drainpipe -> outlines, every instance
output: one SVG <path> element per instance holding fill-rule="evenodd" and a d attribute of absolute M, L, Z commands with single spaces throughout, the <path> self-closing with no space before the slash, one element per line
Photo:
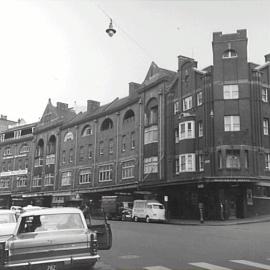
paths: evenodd
<path fill-rule="evenodd" d="M 118 167 L 119 151 L 119 118 L 120 112 L 117 112 L 116 115 L 117 115 L 116 124 L 116 150 L 117 148 L 116 153 L 116 160 L 115 175 L 115 184 L 117 184 L 118 180 Z"/>
<path fill-rule="evenodd" d="M 138 153 L 138 163 L 139 173 L 138 171 L 139 182 L 143 181 L 142 180 L 142 101 L 140 98 L 139 103 L 139 137 L 138 148 L 139 146 Z"/>
<path fill-rule="evenodd" d="M 97 150 L 96 152 L 97 146 L 97 124 L 98 120 L 96 119 L 94 120 L 95 126 L 94 124 L 95 128 L 94 141 L 94 150 L 93 165 L 93 175 L 92 173 L 93 177 L 92 185 L 94 188 L 95 183 L 96 167 L 96 156 Z"/>

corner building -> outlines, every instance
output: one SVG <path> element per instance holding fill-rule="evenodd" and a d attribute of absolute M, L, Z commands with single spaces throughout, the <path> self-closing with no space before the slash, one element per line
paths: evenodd
<path fill-rule="evenodd" d="M 20 201 L 25 204 L 30 202 L 46 206 L 56 206 L 63 205 L 69 200 L 79 198 L 87 201 L 92 200 L 94 207 L 99 207 L 101 195 L 127 194 L 132 195 L 134 199 L 140 196 L 155 198 L 166 204 L 169 218 L 199 219 L 199 206 L 203 206 L 204 219 L 234 219 L 270 213 L 270 139 L 269 130 L 270 108 L 269 102 L 270 74 L 270 55 L 265 55 L 265 63 L 261 65 L 248 62 L 247 51 L 247 30 L 239 30 L 231 34 L 213 33 L 213 64 L 199 71 L 196 60 L 185 56 L 178 56 L 178 68 L 176 72 L 161 68 L 152 62 L 142 84 L 130 82 L 128 96 L 101 106 L 98 101 L 88 100 L 86 112 L 78 114 L 66 104 L 59 102 L 54 107 L 50 100 L 40 121 L 29 126 L 33 128 L 31 134 L 20 138 L 20 145 L 26 143 L 30 146 L 27 156 L 29 160 L 28 170 L 18 172 L 10 167 L 5 168 L 7 148 L 19 147 L 18 138 L 14 134 L 22 128 L 8 129 L 1 132 L 1 156 L 0 193 L 3 206 Z M 23 174 L 25 178 L 23 187 L 15 184 L 17 174 Z M 11 155 L 13 160 L 19 158 Z M 4 136 L 13 132 L 13 135 Z"/>

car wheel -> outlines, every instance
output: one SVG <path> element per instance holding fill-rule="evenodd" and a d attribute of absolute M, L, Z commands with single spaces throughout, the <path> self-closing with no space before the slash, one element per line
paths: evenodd
<path fill-rule="evenodd" d="M 146 222 L 149 223 L 151 222 L 149 221 L 151 221 L 149 216 L 146 216 Z"/>
<path fill-rule="evenodd" d="M 136 215 L 134 218 L 135 223 L 136 222 L 138 222 L 138 217 Z"/>
<path fill-rule="evenodd" d="M 94 263 L 89 263 L 88 265 L 83 267 L 82 269 L 85 270 L 93 270 L 93 268 L 96 262 L 92 262 Z"/>

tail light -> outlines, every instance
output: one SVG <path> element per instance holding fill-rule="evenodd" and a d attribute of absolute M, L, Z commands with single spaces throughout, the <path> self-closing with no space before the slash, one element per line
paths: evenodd
<path fill-rule="evenodd" d="M 5 242 L 1 242 L 3 243 L 0 243 L 0 264 L 3 265 L 7 262 L 8 258 L 8 250 L 5 249 Z"/>
<path fill-rule="evenodd" d="M 91 255 L 97 255 L 97 237 L 95 233 L 91 233 L 90 238 L 90 251 Z"/>

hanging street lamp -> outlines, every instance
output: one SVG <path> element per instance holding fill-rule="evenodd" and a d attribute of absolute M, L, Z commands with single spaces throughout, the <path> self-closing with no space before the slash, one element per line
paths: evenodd
<path fill-rule="evenodd" d="M 112 20 L 111 18 L 110 21 L 109 27 L 110 28 L 106 29 L 106 33 L 111 37 L 116 33 L 116 31 L 113 27 Z"/>

